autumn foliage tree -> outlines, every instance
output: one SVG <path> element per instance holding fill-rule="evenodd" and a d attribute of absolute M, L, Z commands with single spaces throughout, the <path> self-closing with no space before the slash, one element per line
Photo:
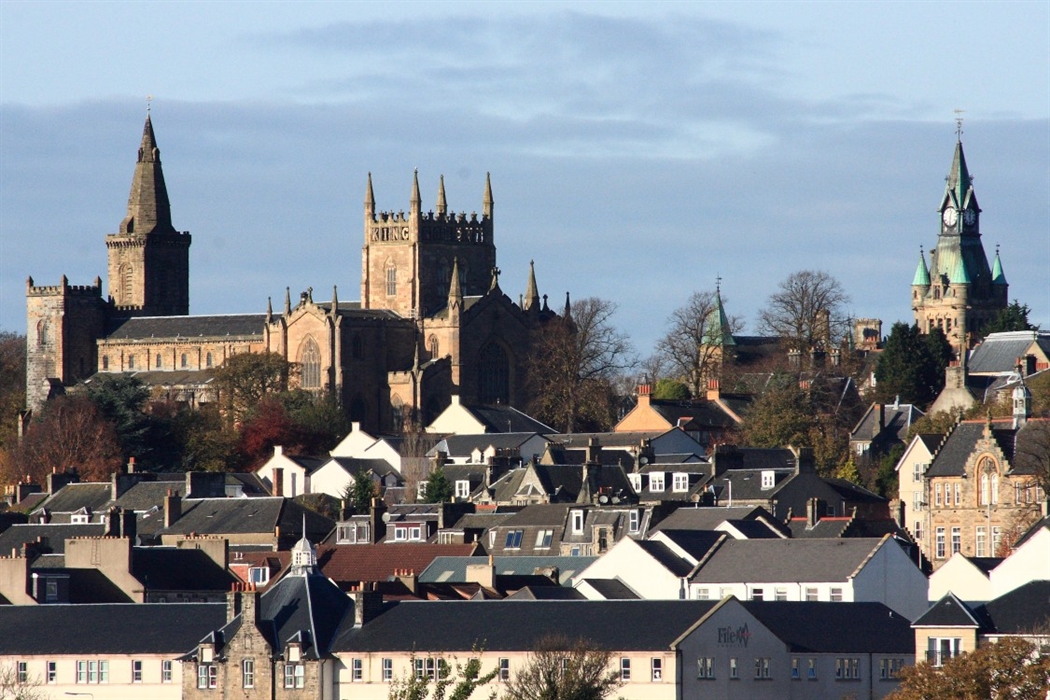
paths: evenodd
<path fill-rule="evenodd" d="M 998 642 L 984 644 L 972 652 L 951 658 L 938 668 L 925 663 L 904 667 L 899 674 L 900 686 L 886 700 L 1045 700 L 1050 683 L 1050 654 L 1037 655 L 1035 645 L 1027 640 L 1007 636 Z"/>

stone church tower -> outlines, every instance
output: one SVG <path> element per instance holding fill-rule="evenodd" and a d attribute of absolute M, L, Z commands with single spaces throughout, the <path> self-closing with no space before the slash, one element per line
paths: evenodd
<path fill-rule="evenodd" d="M 127 215 L 120 224 L 119 233 L 107 235 L 109 295 L 119 314 L 127 316 L 161 316 L 186 315 L 189 311 L 189 249 L 192 236 L 187 232 L 179 232 L 172 226 L 170 206 L 151 120 L 147 114 L 128 201 Z"/>
<path fill-rule="evenodd" d="M 997 249 L 993 266 L 989 266 L 981 240 L 980 227 L 981 210 L 977 203 L 972 180 L 967 168 L 959 129 L 954 154 L 945 189 L 938 209 L 939 234 L 935 248 L 930 253 L 929 267 L 922 253 L 912 284 L 912 305 L 915 321 L 924 334 L 936 327 L 942 329 L 958 355 L 971 348 L 980 337 L 982 327 L 1007 305 L 1008 286 Z"/>

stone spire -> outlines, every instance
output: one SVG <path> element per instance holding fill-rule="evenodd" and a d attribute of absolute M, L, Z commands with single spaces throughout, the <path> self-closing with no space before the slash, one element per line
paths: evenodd
<path fill-rule="evenodd" d="M 267 301 L 266 319 L 266 323 L 269 324 L 272 322 L 272 298 L 268 296 Z"/>
<path fill-rule="evenodd" d="M 337 285 L 333 285 L 333 291 L 330 314 L 333 319 L 338 315 L 338 303 Z"/>
<path fill-rule="evenodd" d="M 567 290 L 565 304 L 563 312 L 563 318 L 567 320 L 571 318 L 571 309 L 570 294 Z"/>
<path fill-rule="evenodd" d="M 412 194 L 410 203 L 411 211 L 411 215 L 415 215 L 418 216 L 421 212 L 421 198 L 418 177 L 418 169 L 414 170 Z"/>
<path fill-rule="evenodd" d="M 539 311 L 539 297 L 534 268 L 534 261 L 530 259 L 530 267 L 526 291 L 524 297 L 524 302 L 523 309 L 527 311 L 535 310 Z"/>
<path fill-rule="evenodd" d="M 130 192 L 129 196 L 127 214 L 120 226 L 119 233 L 124 234 L 175 233 L 171 219 L 170 204 L 163 175 L 159 153 L 149 113 L 147 114 Z"/>
<path fill-rule="evenodd" d="M 491 219 L 493 216 L 493 207 L 494 203 L 492 193 L 490 175 L 487 171 L 486 176 L 486 182 L 483 206 L 483 217 Z"/>
<path fill-rule="evenodd" d="M 369 171 L 367 178 L 366 194 L 364 204 L 366 218 L 370 220 L 374 219 L 375 209 L 375 202 L 371 174 Z"/>
<path fill-rule="evenodd" d="M 291 309 L 290 294 L 290 287 L 286 287 L 285 301 L 284 306 L 284 314 L 287 318 L 290 314 Z"/>
<path fill-rule="evenodd" d="M 447 205 L 443 175 L 439 175 L 439 188 L 435 208 L 435 212 L 438 217 L 444 217 L 447 213 Z"/>
<path fill-rule="evenodd" d="M 448 307 L 450 311 L 462 312 L 463 307 L 463 297 L 461 289 L 458 262 L 458 257 L 453 260 L 452 275 L 448 299 Z"/>

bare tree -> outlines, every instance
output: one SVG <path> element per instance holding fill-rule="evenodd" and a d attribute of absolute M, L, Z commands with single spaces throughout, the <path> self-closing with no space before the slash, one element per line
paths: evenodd
<path fill-rule="evenodd" d="M 587 298 L 573 302 L 569 319 L 553 319 L 546 324 L 528 360 L 529 368 L 528 374 L 533 401 L 529 408 L 541 420 L 559 429 L 570 432 L 583 428 L 599 430 L 608 428 L 613 418 L 612 383 L 617 375 L 631 369 L 636 363 L 634 351 L 627 335 L 612 325 L 611 318 L 616 309 L 614 302 L 596 298 Z"/>
<path fill-rule="evenodd" d="M 510 680 L 504 697 L 508 700 L 601 700 L 615 691 L 621 684 L 618 672 L 609 668 L 611 653 L 583 639 L 573 640 L 564 637 L 552 636 L 540 640 L 523 667 Z"/>
<path fill-rule="evenodd" d="M 758 315 L 761 331 L 783 338 L 790 348 L 806 354 L 814 350 L 826 350 L 849 329 L 844 307 L 851 300 L 837 279 L 823 271 L 804 270 L 792 273 L 778 285 L 778 291 L 771 295 L 766 306 Z"/>
<path fill-rule="evenodd" d="M 668 319 L 668 331 L 658 343 L 657 353 L 662 358 L 672 377 L 685 383 L 694 397 L 701 396 L 706 389 L 707 380 L 718 375 L 726 349 L 724 343 L 726 335 L 740 329 L 740 321 L 725 318 L 716 292 L 704 291 L 693 293 L 685 304 L 674 311 Z"/>
<path fill-rule="evenodd" d="M 42 684 L 39 677 L 29 675 L 20 665 L 27 662 L 9 662 L 0 664 L 0 700 L 45 700 L 50 696 L 41 689 Z"/>

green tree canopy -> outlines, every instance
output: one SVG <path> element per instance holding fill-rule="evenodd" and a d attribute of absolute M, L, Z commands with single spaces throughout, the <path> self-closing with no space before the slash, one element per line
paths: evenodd
<path fill-rule="evenodd" d="M 243 353 L 230 357 L 216 370 L 215 382 L 220 394 L 220 400 L 231 419 L 238 423 L 249 415 L 265 396 L 280 393 L 287 390 L 290 377 L 294 375 L 298 367 L 277 353 L 264 352 L 262 353 Z"/>
<path fill-rule="evenodd" d="M 1021 304 L 1017 299 L 999 312 L 995 317 L 981 329 L 982 337 L 987 337 L 990 333 L 1017 331 L 1035 330 L 1039 328 L 1029 322 L 1030 307 L 1026 304 Z"/>
<path fill-rule="evenodd" d="M 680 401 L 692 398 L 692 395 L 688 386 L 682 382 L 671 379 L 658 379 L 654 387 L 652 394 L 652 398 L 660 400 L 676 400 Z"/>
<path fill-rule="evenodd" d="M 454 494 L 454 488 L 442 469 L 439 468 L 432 471 L 428 477 L 424 496 L 422 500 L 426 503 L 442 503 L 451 501 Z"/>
<path fill-rule="evenodd" d="M 150 449 L 148 437 L 150 422 L 144 410 L 150 398 L 150 389 L 141 381 L 132 375 L 108 375 L 100 372 L 87 385 L 87 397 L 98 407 L 102 414 L 113 426 L 120 446 L 123 460 L 134 457 L 138 460 L 147 460 Z"/>
<path fill-rule="evenodd" d="M 357 470 L 353 477 L 353 481 L 347 484 L 344 494 L 344 498 L 355 513 L 360 514 L 370 513 L 372 498 L 379 495 L 378 489 L 367 470 L 362 467 Z"/>
<path fill-rule="evenodd" d="M 917 326 L 899 322 L 894 324 L 875 370 L 876 386 L 876 400 L 886 402 L 899 398 L 900 402 L 926 407 L 935 399 L 944 386 L 945 370 L 952 355 L 951 347 L 942 331 L 936 328 L 928 334 L 922 334 Z"/>

